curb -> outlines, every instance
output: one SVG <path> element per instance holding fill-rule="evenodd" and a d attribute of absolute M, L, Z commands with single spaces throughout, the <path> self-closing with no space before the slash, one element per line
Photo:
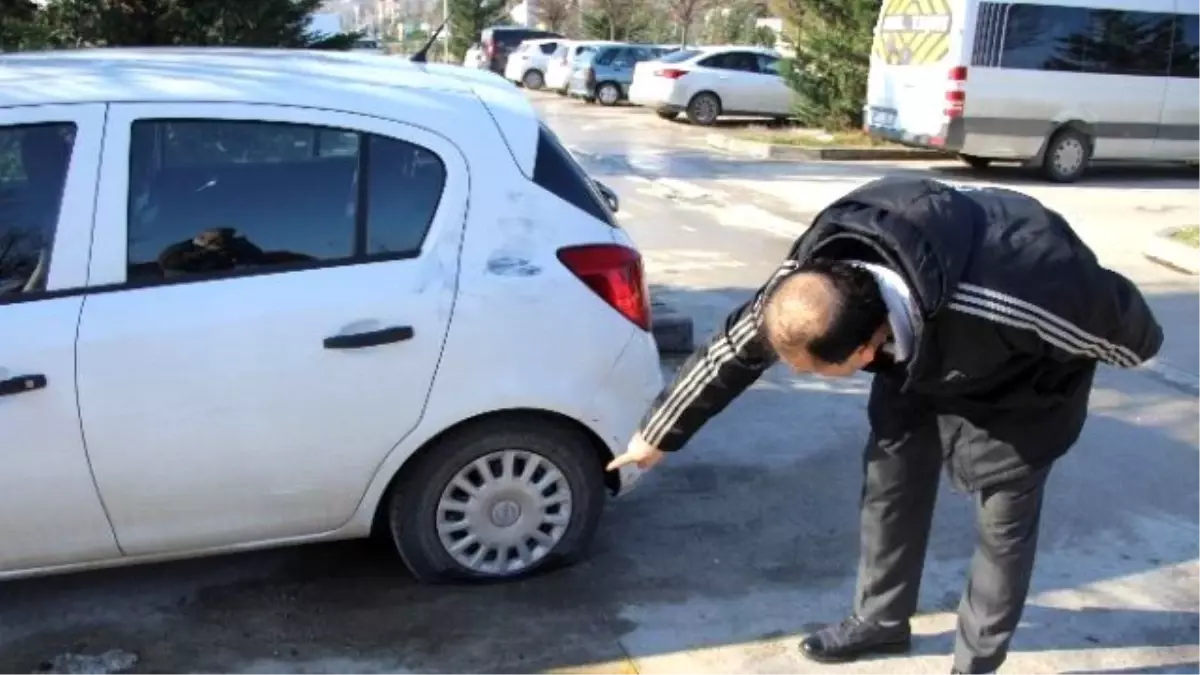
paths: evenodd
<path fill-rule="evenodd" d="M 691 317 L 675 311 L 664 303 L 652 301 L 652 333 L 658 348 L 660 355 L 679 354 L 690 354 L 694 349 L 694 325 Z"/>
<path fill-rule="evenodd" d="M 1171 229 L 1159 233 L 1148 240 L 1143 248 L 1143 255 L 1149 260 L 1192 276 L 1200 276 L 1200 250 L 1173 241 L 1168 237 L 1177 229 Z"/>
<path fill-rule="evenodd" d="M 757 159 L 774 159 L 808 161 L 858 161 L 881 160 L 925 160 L 946 158 L 951 156 L 942 151 L 910 148 L 866 148 L 844 147 L 808 148 L 776 144 L 733 138 L 723 134 L 714 133 L 707 136 L 707 145 L 732 154 Z"/>

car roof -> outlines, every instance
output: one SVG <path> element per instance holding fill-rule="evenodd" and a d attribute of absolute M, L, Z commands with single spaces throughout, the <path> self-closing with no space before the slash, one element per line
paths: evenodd
<path fill-rule="evenodd" d="M 777 51 L 771 48 L 752 45 L 706 45 L 704 46 L 690 46 L 684 49 L 689 51 L 694 50 L 701 52 L 707 55 L 726 52 L 737 51 L 742 51 L 773 55 L 778 55 Z"/>
<path fill-rule="evenodd" d="M 0 54 L 0 107 L 82 103 L 136 102 L 146 103 L 201 102 L 246 103 L 325 108 L 395 120 L 391 112 L 411 105 L 436 109 L 442 117 L 455 118 L 457 106 L 453 98 L 476 97 L 486 105 L 524 173 L 530 174 L 536 150 L 539 117 L 526 97 L 515 87 L 490 71 L 440 64 L 413 63 L 407 59 L 373 53 L 307 50 L 207 47 L 165 47 L 156 48 L 106 48 Z"/>

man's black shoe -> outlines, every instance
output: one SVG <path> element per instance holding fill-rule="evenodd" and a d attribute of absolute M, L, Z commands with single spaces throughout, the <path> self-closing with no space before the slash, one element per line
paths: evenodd
<path fill-rule="evenodd" d="M 853 615 L 840 623 L 826 627 L 801 641 L 800 650 L 805 657 L 820 663 L 843 663 L 853 661 L 865 656 L 906 653 L 911 649 L 911 628 L 907 621 L 894 625 L 883 625 L 865 621 Z"/>

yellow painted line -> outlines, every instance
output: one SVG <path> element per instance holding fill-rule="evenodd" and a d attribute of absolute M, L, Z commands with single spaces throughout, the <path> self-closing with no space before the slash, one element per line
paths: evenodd
<path fill-rule="evenodd" d="M 622 659 L 620 660 L 596 663 L 551 670 L 547 673 L 569 675 L 617 674 L 622 675 L 637 675 L 638 671 L 630 659 Z"/>

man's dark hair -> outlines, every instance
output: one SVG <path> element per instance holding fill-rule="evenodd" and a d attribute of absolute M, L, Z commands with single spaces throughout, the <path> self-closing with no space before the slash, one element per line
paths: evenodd
<path fill-rule="evenodd" d="M 765 299 L 763 316 L 765 333 L 773 348 L 782 352 L 803 348 L 813 357 L 825 363 L 836 364 L 844 362 L 858 349 L 869 342 L 881 326 L 887 321 L 888 311 L 878 284 L 873 274 L 863 267 L 838 260 L 814 259 L 803 264 L 794 272 L 774 285 Z M 822 283 L 814 284 L 815 277 Z"/>

